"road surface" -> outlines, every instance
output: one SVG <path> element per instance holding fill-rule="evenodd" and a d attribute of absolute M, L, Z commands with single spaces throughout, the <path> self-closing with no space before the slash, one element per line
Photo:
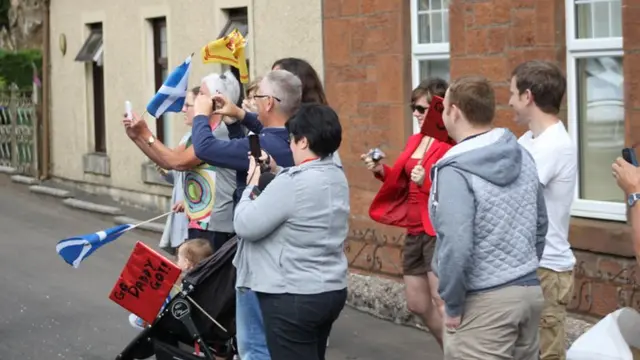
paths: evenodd
<path fill-rule="evenodd" d="M 11 183 L 6 176 L 0 174 L 0 319 L 0 360 L 54 360 L 59 359 L 82 360 L 112 360 L 135 334 L 127 319 L 128 313 L 108 299 L 108 295 L 129 255 L 136 240 L 141 240 L 149 244 L 157 244 L 158 238 L 147 233 L 133 232 L 102 248 L 85 260 L 79 269 L 74 269 L 62 261 L 55 251 L 55 243 L 65 237 L 98 231 L 114 225 L 109 219 L 67 208 L 59 200 L 30 193 L 26 186 Z M 426 333 L 380 320 L 346 307 L 333 332 L 327 358 L 331 360 L 419 359 L 436 360 L 442 356 L 434 342 Z"/>

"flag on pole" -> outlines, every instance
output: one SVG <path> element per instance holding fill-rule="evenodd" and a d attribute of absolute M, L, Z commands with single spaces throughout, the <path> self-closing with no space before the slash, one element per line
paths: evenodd
<path fill-rule="evenodd" d="M 161 117 L 166 112 L 181 112 L 186 98 L 189 73 L 191 65 L 192 54 L 179 66 L 169 75 L 154 97 L 149 102 L 146 109 L 148 113 L 157 118 Z"/>
<path fill-rule="evenodd" d="M 241 83 L 248 84 L 249 76 L 245 53 L 246 41 L 238 29 L 234 29 L 229 35 L 211 42 L 204 46 L 201 52 L 203 64 L 212 63 L 220 63 L 232 66 L 239 70 L 240 78 Z"/>
<path fill-rule="evenodd" d="M 57 244 L 56 249 L 57 253 L 62 257 L 64 261 L 76 268 L 78 268 L 81 262 L 102 246 L 115 240 L 127 231 L 134 227 L 132 224 L 124 224 L 91 234 L 77 236 L 62 240 Z"/>

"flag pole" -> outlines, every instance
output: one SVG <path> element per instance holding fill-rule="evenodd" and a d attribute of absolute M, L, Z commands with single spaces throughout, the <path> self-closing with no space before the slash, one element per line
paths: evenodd
<path fill-rule="evenodd" d="M 167 216 L 172 213 L 174 212 L 172 211 L 170 211 L 166 213 L 155 217 L 145 221 L 143 221 L 135 225 L 134 225 L 126 230 L 124 231 L 128 231 L 140 226 L 154 221 L 163 217 Z"/>

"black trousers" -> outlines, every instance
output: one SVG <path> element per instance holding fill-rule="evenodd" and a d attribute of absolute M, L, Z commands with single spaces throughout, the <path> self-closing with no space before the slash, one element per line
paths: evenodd
<path fill-rule="evenodd" d="M 204 239 L 208 240 L 211 244 L 212 248 L 214 252 L 218 250 L 221 247 L 230 239 L 236 234 L 232 233 L 229 233 L 212 231 L 196 229 L 188 229 L 188 236 L 187 240 L 200 239 Z"/>
<path fill-rule="evenodd" d="M 327 341 L 332 326 L 344 307 L 347 296 L 347 289 L 310 295 L 257 293 L 264 320 L 264 324 L 268 349 L 273 360 L 324 360 L 325 356 Z"/>

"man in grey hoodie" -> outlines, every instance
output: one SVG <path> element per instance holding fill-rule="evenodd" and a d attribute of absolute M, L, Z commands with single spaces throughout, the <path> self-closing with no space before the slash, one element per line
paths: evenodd
<path fill-rule="evenodd" d="M 544 248 L 547 225 L 546 208 L 534 161 L 527 151 L 519 145 L 515 136 L 508 129 L 492 127 L 495 110 L 495 95 L 491 84 L 484 77 L 465 77 L 452 82 L 445 96 L 443 119 L 449 134 L 458 144 L 431 168 L 432 185 L 429 203 L 431 219 L 438 235 L 433 267 L 440 280 L 439 293 L 445 304 L 445 322 L 444 347 L 445 359 L 505 359 L 528 360 L 539 359 L 538 325 L 544 301 L 536 271 Z"/>

